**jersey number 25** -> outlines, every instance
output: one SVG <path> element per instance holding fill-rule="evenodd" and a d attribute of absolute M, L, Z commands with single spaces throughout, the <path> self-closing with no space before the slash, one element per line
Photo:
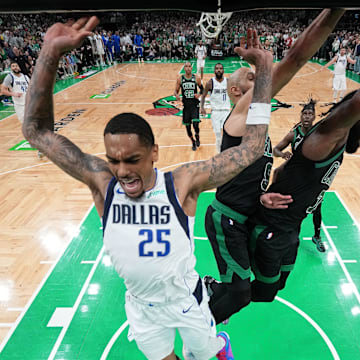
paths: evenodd
<path fill-rule="evenodd" d="M 143 229 L 139 231 L 139 236 L 144 236 L 147 238 L 139 243 L 139 256 L 143 256 L 154 257 L 154 256 L 161 257 L 168 255 L 170 251 L 170 242 L 162 238 L 170 235 L 170 229 L 159 229 L 155 230 L 147 229 Z M 154 251 L 148 250 L 152 248 L 150 244 L 154 242 L 154 236 L 157 243 L 164 245 L 164 251 L 156 251 L 156 255 L 154 255 Z"/>

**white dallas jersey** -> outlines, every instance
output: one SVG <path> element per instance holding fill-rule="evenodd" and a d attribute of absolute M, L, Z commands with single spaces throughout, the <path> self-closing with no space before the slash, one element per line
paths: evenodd
<path fill-rule="evenodd" d="M 342 55 L 344 56 L 338 55 L 337 60 L 334 66 L 334 75 L 344 75 L 346 74 L 347 60 L 347 55 Z"/>
<path fill-rule="evenodd" d="M 206 48 L 203 44 L 202 46 L 197 45 L 195 49 L 195 53 L 196 55 L 199 60 L 204 59 L 206 55 Z"/>
<path fill-rule="evenodd" d="M 212 83 L 212 89 L 210 97 L 211 110 L 230 110 L 230 100 L 227 93 L 227 78 L 224 78 L 222 82 L 217 81 L 216 76 L 211 79 Z"/>
<path fill-rule="evenodd" d="M 144 301 L 156 303 L 172 301 L 191 295 L 195 289 L 199 276 L 194 268 L 195 264 L 193 232 L 194 218 L 186 216 L 177 200 L 171 172 L 164 173 L 156 169 L 156 182 L 154 187 L 143 194 L 141 198 L 133 199 L 126 195 L 118 181 L 114 177 L 110 182 L 107 192 L 103 220 L 103 237 L 105 248 L 110 256 L 116 270 L 123 279 L 128 290 L 132 295 Z"/>
<path fill-rule="evenodd" d="M 4 84 L 5 86 L 10 88 L 12 92 L 19 93 L 23 94 L 19 97 L 17 97 L 13 96 L 12 99 L 14 103 L 14 105 L 25 105 L 25 103 L 26 93 L 28 88 L 29 82 L 29 78 L 28 76 L 21 73 L 19 77 L 15 75 L 13 73 L 9 73 L 4 80 Z"/>

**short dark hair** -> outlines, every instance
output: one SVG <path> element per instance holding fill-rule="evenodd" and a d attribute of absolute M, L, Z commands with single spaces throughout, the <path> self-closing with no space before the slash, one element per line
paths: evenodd
<path fill-rule="evenodd" d="M 17 61 L 13 60 L 12 61 L 11 59 L 10 66 L 15 63 L 16 64 L 19 66 L 19 63 Z"/>
<path fill-rule="evenodd" d="M 313 97 L 310 97 L 308 102 L 304 104 L 303 105 L 303 109 L 300 111 L 303 112 L 306 110 L 312 110 L 315 114 L 315 105 L 317 101 L 313 99 L 311 98 Z"/>
<path fill-rule="evenodd" d="M 137 134 L 142 144 L 148 147 L 154 146 L 154 136 L 151 128 L 149 124 L 145 119 L 138 115 L 134 113 L 122 113 L 113 117 L 107 124 L 104 131 L 104 136 L 109 133 L 114 134 Z"/>
<path fill-rule="evenodd" d="M 223 64 L 219 62 L 215 64 L 214 69 L 215 69 L 217 65 L 220 65 L 224 68 Z"/>

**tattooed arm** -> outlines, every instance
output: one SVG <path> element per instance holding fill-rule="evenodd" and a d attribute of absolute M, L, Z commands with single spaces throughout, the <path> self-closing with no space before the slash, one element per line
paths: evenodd
<path fill-rule="evenodd" d="M 92 192 L 99 214 L 102 215 L 103 197 L 105 196 L 106 186 L 111 177 L 111 173 L 106 162 L 99 158 L 84 153 L 74 144 L 64 136 L 54 133 L 53 90 L 58 63 L 61 56 L 64 52 L 76 47 L 89 35 L 98 22 L 97 18 L 93 17 L 89 19 L 83 18 L 74 23 L 56 24 L 49 28 L 44 39 L 44 45 L 40 53 L 27 93 L 24 122 L 22 128 L 24 136 L 31 144 L 42 152 L 58 166 L 70 175 L 88 185 Z"/>
<path fill-rule="evenodd" d="M 173 173 L 176 192 L 185 212 L 189 215 L 195 214 L 197 196 L 201 193 L 200 192 L 214 188 L 223 185 L 263 155 L 265 141 L 268 125 L 264 124 L 258 125 L 246 125 L 244 134 L 241 145 L 230 148 L 226 150 L 206 161 L 190 163 L 176 169 Z M 258 47 L 254 48 L 249 47 L 246 51 L 251 51 L 254 57 L 253 61 L 256 66 L 256 76 L 253 95 L 252 102 L 269 104 L 271 99 L 272 56 L 270 52 L 264 51 Z"/>

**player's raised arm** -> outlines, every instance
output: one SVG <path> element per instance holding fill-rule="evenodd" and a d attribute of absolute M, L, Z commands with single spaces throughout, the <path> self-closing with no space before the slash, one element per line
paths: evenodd
<path fill-rule="evenodd" d="M 290 49 L 288 53 L 275 68 L 273 73 L 272 90 L 272 96 L 275 96 L 290 80 L 303 65 L 312 57 L 325 41 L 335 27 L 337 23 L 344 13 L 345 9 L 324 9 L 300 36 L 293 46 Z"/>
<path fill-rule="evenodd" d="M 274 147 L 273 151 L 273 155 L 276 157 L 280 157 L 286 160 L 290 159 L 290 158 L 292 155 L 292 153 L 288 151 L 284 152 L 283 151 L 292 141 L 294 137 L 294 133 L 295 132 L 291 131 Z"/>
<path fill-rule="evenodd" d="M 27 93 L 24 122 L 22 128 L 24 136 L 30 143 L 71 176 L 87 184 L 92 191 L 94 198 L 100 193 L 104 196 L 106 189 L 106 185 L 112 176 L 106 162 L 99 158 L 84 153 L 74 144 L 64 136 L 54 133 L 53 89 L 59 60 L 63 53 L 79 46 L 86 37 L 91 35 L 91 30 L 99 23 L 96 17 L 82 18 L 75 22 L 69 22 L 65 24 L 57 23 L 48 29 L 44 38 L 44 44 L 40 53 Z"/>
<path fill-rule="evenodd" d="M 183 203 L 190 197 L 195 199 L 200 192 L 219 186 L 227 182 L 264 154 L 264 147 L 270 114 L 272 63 L 273 58 L 270 52 L 262 50 L 255 31 L 248 34 L 248 48 L 243 50 L 242 56 L 248 61 L 252 62 L 256 67 L 256 76 L 251 106 L 243 138 L 241 145 L 229 149 L 219 154 L 208 160 L 185 165 L 175 170 L 174 175 L 175 188 L 181 203 Z"/>

